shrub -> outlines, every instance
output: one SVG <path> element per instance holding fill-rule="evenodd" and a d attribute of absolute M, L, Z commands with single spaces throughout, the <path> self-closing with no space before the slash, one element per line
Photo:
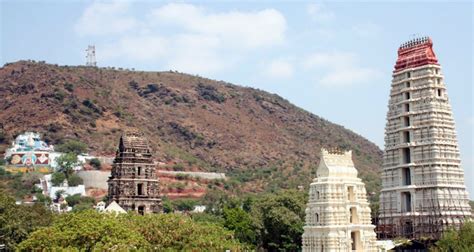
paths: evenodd
<path fill-rule="evenodd" d="M 65 174 L 61 172 L 56 172 L 54 173 L 53 173 L 51 178 L 51 182 L 53 186 L 59 186 L 66 178 Z"/>
<path fill-rule="evenodd" d="M 83 100 L 82 104 L 86 107 L 90 109 L 96 113 L 98 114 L 102 114 L 102 112 L 100 108 L 95 104 L 94 103 L 94 102 L 88 99 L 84 100 Z"/>
<path fill-rule="evenodd" d="M 64 101 L 63 100 L 66 95 L 62 90 L 56 89 L 54 94 L 54 98 L 60 101 Z"/>
<path fill-rule="evenodd" d="M 139 89 L 139 84 L 135 81 L 133 80 L 129 82 L 129 86 L 134 89 L 137 90 Z"/>
<path fill-rule="evenodd" d="M 98 158 L 94 158 L 90 160 L 89 163 L 92 166 L 98 170 L 100 170 L 101 166 L 101 163 L 99 159 Z"/>
<path fill-rule="evenodd" d="M 83 184 L 83 179 L 76 174 L 73 174 L 69 176 L 68 181 L 68 185 L 71 186 L 77 186 Z"/>
<path fill-rule="evenodd" d="M 176 171 L 183 171 L 184 170 L 184 166 L 181 164 L 177 164 L 173 165 L 173 170 Z"/>
<path fill-rule="evenodd" d="M 65 89 L 69 91 L 69 92 L 73 92 L 74 90 L 74 85 L 72 83 L 66 82 L 64 85 Z"/>
<path fill-rule="evenodd" d="M 0 130 L 0 143 L 4 143 L 6 139 L 6 134 L 4 132 Z"/>
<path fill-rule="evenodd" d="M 78 140 L 70 139 L 65 142 L 65 143 L 58 145 L 55 147 L 56 151 L 65 153 L 69 153 L 71 152 L 77 154 L 75 155 L 79 155 L 83 153 L 86 153 L 88 148 L 86 144 Z"/>
<path fill-rule="evenodd" d="M 212 86 L 199 83 L 196 89 L 198 93 L 203 99 L 216 102 L 219 103 L 221 103 L 225 101 L 225 96 L 221 93 L 218 92 L 216 88 Z"/>
<path fill-rule="evenodd" d="M 52 200 L 49 196 L 44 195 L 41 193 L 37 193 L 35 194 L 36 198 L 36 202 L 42 203 L 46 205 L 47 205 L 51 204 Z"/>
<path fill-rule="evenodd" d="M 185 186 L 183 183 L 179 183 L 180 182 L 176 183 L 173 183 L 169 185 L 169 188 L 172 189 L 177 189 L 179 193 L 180 192 L 183 190 L 184 190 Z"/>
<path fill-rule="evenodd" d="M 153 84 L 148 84 L 147 87 L 149 91 L 149 93 L 153 93 L 158 91 L 159 90 L 159 86 L 157 84 L 151 83 Z"/>
<path fill-rule="evenodd" d="M 65 199 L 67 202 L 69 206 L 73 207 L 77 204 L 79 203 L 81 196 L 80 194 L 76 194 L 68 196 Z"/>
<path fill-rule="evenodd" d="M 7 171 L 2 167 L 0 167 L 0 179 L 10 179 L 12 178 L 12 174 L 8 171 Z"/>
<path fill-rule="evenodd" d="M 174 208 L 180 211 L 189 211 L 193 210 L 196 205 L 197 205 L 197 201 L 190 199 L 179 199 L 172 202 L 172 203 L 174 206 Z"/>
<path fill-rule="evenodd" d="M 79 194 L 76 194 L 68 196 L 65 199 L 70 207 L 73 207 L 73 210 L 81 210 L 91 208 L 95 203 L 95 199 L 91 197 L 83 196 L 82 196 Z"/>
<path fill-rule="evenodd" d="M 174 207 L 171 201 L 166 197 L 164 197 L 162 201 L 163 212 L 166 213 L 170 213 L 174 212 Z"/>
<path fill-rule="evenodd" d="M 185 180 L 189 179 L 190 176 L 188 174 L 184 174 L 180 173 L 175 176 L 177 180 Z"/>

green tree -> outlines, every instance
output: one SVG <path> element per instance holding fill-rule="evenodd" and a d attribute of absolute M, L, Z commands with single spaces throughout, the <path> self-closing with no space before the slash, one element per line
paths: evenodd
<path fill-rule="evenodd" d="M 253 221 L 250 216 L 247 212 L 240 208 L 226 208 L 223 210 L 224 226 L 227 228 L 234 231 L 236 238 L 240 241 L 244 243 L 251 244 L 256 244 L 256 233 L 253 225 Z"/>
<path fill-rule="evenodd" d="M 91 197 L 83 196 L 80 194 L 75 194 L 73 195 L 67 196 L 65 199 L 69 206 L 71 207 L 75 207 L 75 206 L 80 204 L 85 206 L 89 206 L 86 208 L 91 208 L 95 203 L 95 199 Z"/>
<path fill-rule="evenodd" d="M 62 172 L 56 172 L 52 174 L 51 178 L 51 182 L 53 186 L 59 186 L 66 178 L 65 174 Z"/>
<path fill-rule="evenodd" d="M 444 232 L 440 240 L 436 242 L 436 246 L 430 249 L 431 251 L 450 252 L 470 252 L 474 251 L 474 222 L 470 221 L 465 223 L 464 223 L 462 227 L 458 231 L 453 229 Z"/>
<path fill-rule="evenodd" d="M 28 239 L 19 244 L 18 249 L 22 251 L 43 250 L 59 250 L 63 249 L 70 250 L 99 251 L 106 250 L 123 250 L 146 249 L 150 248 L 148 243 L 140 233 L 126 225 L 121 218 L 117 218 L 113 215 L 103 214 L 97 212 L 93 210 L 84 211 L 61 214 L 56 218 L 51 226 L 40 229 L 32 233 Z"/>
<path fill-rule="evenodd" d="M 11 188 L 16 198 L 22 198 L 26 195 L 27 195 L 41 191 L 38 187 L 35 186 L 39 181 L 40 174 L 35 172 L 31 172 L 33 173 L 19 173 L 7 175 L 9 178 L 8 188 Z"/>
<path fill-rule="evenodd" d="M 56 159 L 57 164 L 59 168 L 58 171 L 63 172 L 67 179 L 73 172 L 73 168 L 79 164 L 78 159 L 76 154 L 71 152 L 69 153 L 63 154 L 57 158 Z"/>
<path fill-rule="evenodd" d="M 35 195 L 37 199 L 36 201 L 39 203 L 44 204 L 46 206 L 50 205 L 52 201 L 52 199 L 48 196 L 44 195 L 41 193 L 36 193 Z"/>
<path fill-rule="evenodd" d="M 82 203 L 82 202 L 78 204 L 73 207 L 72 211 L 75 212 L 79 212 L 81 211 L 93 209 L 93 205 L 88 203 Z"/>
<path fill-rule="evenodd" d="M 67 140 L 65 143 L 57 145 L 55 148 L 56 151 L 66 153 L 73 153 L 77 155 L 79 155 L 85 153 L 86 153 L 88 148 L 86 144 L 77 140 L 69 139 L 71 140 Z"/>
<path fill-rule="evenodd" d="M 99 159 L 98 158 L 94 158 L 90 160 L 89 163 L 89 164 L 95 168 L 95 169 L 100 170 L 101 166 L 101 163 Z"/>
<path fill-rule="evenodd" d="M 77 186 L 83 184 L 83 179 L 76 174 L 71 174 L 68 179 L 68 185 L 71 186 Z"/>
<path fill-rule="evenodd" d="M 80 202 L 81 194 L 73 194 L 75 195 L 70 195 L 65 198 L 65 199 L 70 207 L 73 207 Z"/>
<path fill-rule="evenodd" d="M 177 214 L 151 214 L 142 216 L 135 214 L 123 214 L 119 215 L 99 213 L 93 210 L 83 210 L 85 211 L 74 212 L 58 215 L 50 226 L 39 229 L 33 233 L 16 248 L 20 250 L 74 250 L 89 251 L 110 250 L 119 251 L 134 250 L 179 251 L 223 251 L 227 249 L 235 251 L 244 248 L 233 236 L 233 232 L 217 224 L 193 221 L 190 217 Z"/>
<path fill-rule="evenodd" d="M 229 196 L 228 194 L 221 190 L 217 189 L 212 189 L 207 192 L 202 201 L 202 202 L 206 207 L 206 211 L 207 213 L 211 213 L 218 216 L 222 216 L 222 212 L 225 207 L 229 207 L 231 208 L 236 207 L 241 205 L 241 203 L 239 199 Z"/>
<path fill-rule="evenodd" d="M 204 212 L 202 213 L 193 213 L 190 215 L 194 221 L 199 222 L 204 222 L 213 223 L 224 226 L 224 219 L 220 216 L 216 216 L 216 215 Z"/>
<path fill-rule="evenodd" d="M 129 215 L 133 227 L 137 228 L 139 232 L 143 234 L 152 247 L 158 251 L 164 250 L 179 251 L 223 251 L 228 249 L 234 251 L 241 249 L 242 245 L 233 237 L 233 232 L 227 230 L 223 227 L 215 223 L 199 222 L 193 221 L 190 217 L 179 214 L 151 214 L 146 216 L 133 215 Z"/>
<path fill-rule="evenodd" d="M 172 203 L 169 199 L 169 198 L 165 196 L 164 198 L 163 196 L 162 202 L 163 212 L 166 213 L 170 213 L 174 212 L 174 207 Z"/>
<path fill-rule="evenodd" d="M 172 202 L 174 209 L 176 209 L 180 211 L 192 211 L 197 203 L 197 201 L 190 199 L 178 199 Z"/>
<path fill-rule="evenodd" d="M 17 244 L 27 238 L 30 233 L 38 229 L 38 228 L 47 226 L 52 220 L 52 213 L 41 204 L 36 204 L 32 206 L 22 205 L 16 205 L 14 198 L 8 196 L 4 191 L 0 191 L 0 244 L 5 244 L 7 251 L 14 250 Z"/>
<path fill-rule="evenodd" d="M 269 250 L 277 250 L 296 251 L 301 249 L 301 240 L 303 229 L 307 196 L 305 193 L 294 190 L 288 190 L 276 193 L 272 193 L 261 196 L 252 206 L 250 214 L 252 216 L 253 222 L 257 231 L 257 238 L 262 247 Z"/>

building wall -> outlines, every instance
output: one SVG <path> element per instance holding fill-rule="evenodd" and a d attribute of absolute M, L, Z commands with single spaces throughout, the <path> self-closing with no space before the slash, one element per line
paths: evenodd
<path fill-rule="evenodd" d="M 108 171 L 88 170 L 88 171 L 83 170 L 78 172 L 77 171 L 78 176 L 82 178 L 85 186 L 87 188 L 91 188 L 108 189 L 108 185 L 107 182 L 111 173 L 112 172 Z"/>

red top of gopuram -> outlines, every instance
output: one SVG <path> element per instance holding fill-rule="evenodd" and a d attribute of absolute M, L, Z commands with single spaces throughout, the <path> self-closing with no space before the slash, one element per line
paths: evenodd
<path fill-rule="evenodd" d="M 401 45 L 398 51 L 398 57 L 395 66 L 394 73 L 399 72 L 408 68 L 412 68 L 430 64 L 434 64 L 439 65 L 437 58 L 432 48 L 433 44 L 431 38 L 427 37 L 413 39 Z"/>

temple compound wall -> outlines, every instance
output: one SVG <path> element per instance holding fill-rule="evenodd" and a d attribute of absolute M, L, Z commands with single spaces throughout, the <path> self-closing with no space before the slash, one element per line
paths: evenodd
<path fill-rule="evenodd" d="M 321 157 L 321 161 L 317 170 L 317 176 L 310 185 L 309 200 L 306 210 L 306 217 L 303 238 L 303 251 L 365 251 L 377 251 L 376 242 L 376 236 L 374 230 L 375 226 L 371 224 L 370 209 L 367 199 L 365 185 L 357 176 L 357 171 L 353 164 L 351 151 L 328 150 L 322 149 Z"/>

